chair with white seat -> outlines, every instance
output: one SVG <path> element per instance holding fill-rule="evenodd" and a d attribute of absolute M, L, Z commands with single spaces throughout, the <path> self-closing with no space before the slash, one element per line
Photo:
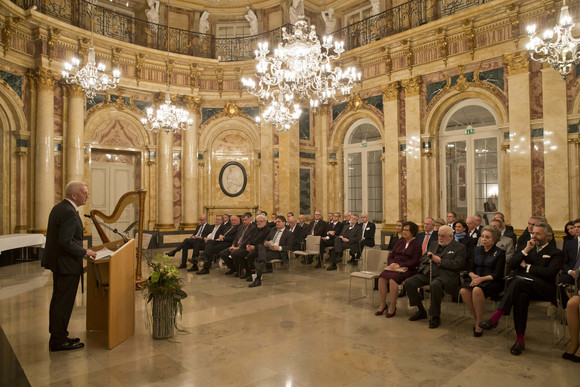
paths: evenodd
<path fill-rule="evenodd" d="M 351 299 L 352 278 L 357 278 L 365 280 L 365 292 L 363 297 L 367 297 L 367 283 L 369 280 L 374 281 L 388 264 L 388 252 L 383 250 L 369 249 L 366 259 L 365 265 L 363 265 L 363 271 L 351 272 L 350 277 L 348 295 L 348 303 Z M 372 292 L 372 302 L 374 306 L 374 292 Z"/>
<path fill-rule="evenodd" d="M 306 239 L 306 249 L 303 251 L 294 251 L 294 256 L 300 256 L 305 258 L 311 256 L 317 256 L 321 261 L 320 250 L 321 236 L 308 235 Z"/>

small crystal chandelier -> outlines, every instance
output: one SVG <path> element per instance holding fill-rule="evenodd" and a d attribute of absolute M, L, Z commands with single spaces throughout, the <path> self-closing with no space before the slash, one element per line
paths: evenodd
<path fill-rule="evenodd" d="M 112 76 L 105 74 L 106 66 L 102 63 L 96 63 L 95 52 L 93 45 L 93 25 L 94 21 L 93 14 L 93 8 L 95 1 L 88 5 L 89 13 L 89 17 L 91 24 L 91 41 L 88 53 L 88 60 L 84 67 L 80 68 L 80 60 L 76 58 L 72 58 L 72 63 L 65 62 L 62 74 L 64 80 L 69 84 L 75 84 L 81 87 L 89 100 L 93 100 L 97 94 L 116 87 L 120 80 L 120 70 L 113 70 Z"/>
<path fill-rule="evenodd" d="M 143 125 L 153 132 L 156 133 L 161 130 L 165 131 L 167 133 L 171 131 L 186 130 L 193 124 L 193 120 L 189 117 L 189 113 L 187 110 L 179 108 L 171 104 L 170 92 L 168 90 L 165 95 L 165 99 L 164 104 L 160 105 L 158 109 L 154 112 L 153 108 L 148 108 L 146 112 L 148 118 L 142 118 Z"/>
<path fill-rule="evenodd" d="M 189 116 L 189 112 L 174 105 L 172 105 L 170 94 L 170 73 L 168 69 L 167 74 L 167 90 L 165 94 L 165 99 L 164 104 L 160 105 L 156 111 L 151 107 L 146 110 L 147 117 L 141 119 L 142 124 L 148 129 L 154 133 L 156 133 L 162 130 L 168 133 L 172 131 L 186 130 L 193 124 L 193 120 Z M 167 59 L 169 64 L 169 34 L 167 37 Z"/>
<path fill-rule="evenodd" d="M 327 104 L 332 100 L 337 101 L 337 94 L 348 95 L 353 87 L 361 80 L 361 74 L 356 72 L 355 68 L 351 67 L 344 71 L 331 66 L 331 60 L 336 60 L 344 50 L 344 42 L 333 42 L 331 36 L 324 36 L 322 45 L 316 34 L 315 25 L 309 27 L 302 14 L 295 24 L 293 34 L 287 33 L 286 28 L 282 28 L 283 40 L 274 51 L 273 56 L 266 57 L 270 53 L 267 43 L 259 43 L 256 51 L 258 84 L 253 78 L 242 78 L 242 84 L 249 93 L 258 97 L 267 106 L 261 118 L 257 117 L 257 122 L 263 120 L 276 126 L 279 131 L 286 131 L 300 118 L 300 109 L 295 99 L 302 101 L 309 98 L 311 108 L 315 111 L 319 106 Z M 329 53 L 332 48 L 335 54 Z"/>
<path fill-rule="evenodd" d="M 575 64 L 579 63 L 580 56 L 579 47 L 580 39 L 575 39 L 572 35 L 572 31 L 574 24 L 570 15 L 566 4 L 566 0 L 564 0 L 560 13 L 558 25 L 554 26 L 552 30 L 548 29 L 544 31 L 542 38 L 536 36 L 536 25 L 527 26 L 527 30 L 530 40 L 526 46 L 533 60 L 543 63 L 547 62 L 549 64 L 560 73 L 564 80 L 566 79 Z"/>

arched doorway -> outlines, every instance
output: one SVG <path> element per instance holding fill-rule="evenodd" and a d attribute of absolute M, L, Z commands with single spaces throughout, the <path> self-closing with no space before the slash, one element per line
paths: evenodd
<path fill-rule="evenodd" d="M 383 218 L 382 179 L 382 140 L 380 132 L 376 125 L 369 119 L 364 118 L 354 122 L 346 133 L 343 147 L 344 157 L 344 180 L 345 184 L 344 201 L 344 209 L 358 214 L 367 213 L 373 223 L 380 224 Z"/>
<path fill-rule="evenodd" d="M 501 132 L 497 125 L 499 121 L 498 114 L 491 105 L 481 99 L 471 98 L 455 104 L 445 115 L 442 121 L 439 133 L 441 157 L 441 176 L 445 177 L 441 184 L 442 194 L 441 209 L 442 213 L 453 211 L 457 213 L 458 218 L 464 219 L 468 216 L 486 211 L 494 212 L 500 209 L 502 204 L 502 199 L 499 195 L 500 190 L 499 183 L 500 169 L 499 156 L 500 136 Z"/>

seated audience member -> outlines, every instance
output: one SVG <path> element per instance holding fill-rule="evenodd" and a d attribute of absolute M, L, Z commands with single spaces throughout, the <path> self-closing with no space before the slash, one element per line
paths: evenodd
<path fill-rule="evenodd" d="M 424 231 L 416 235 L 416 240 L 422 247 L 421 255 L 425 253 L 430 243 L 438 240 L 438 235 L 437 231 L 434 231 L 435 224 L 435 220 L 431 217 L 427 217 L 424 221 L 423 226 Z"/>
<path fill-rule="evenodd" d="M 474 248 L 473 258 L 470 264 L 469 273 L 469 277 L 465 279 L 461 287 L 460 294 L 463 301 L 470 311 L 475 320 L 475 324 L 473 330 L 473 334 L 476 338 L 482 336 L 483 331 L 479 324 L 483 320 L 484 305 L 485 297 L 497 298 L 504 287 L 504 278 L 503 280 L 506 258 L 505 251 L 500 248 L 496 245 L 501 236 L 500 231 L 496 228 L 492 226 L 485 226 L 482 231 L 481 240 L 481 245 Z"/>
<path fill-rule="evenodd" d="M 288 230 L 292 233 L 293 237 L 293 244 L 290 249 L 291 251 L 302 250 L 302 243 L 305 238 L 303 233 L 304 231 L 297 223 L 296 218 L 292 215 L 287 219 L 288 227 L 287 225 Z"/>
<path fill-rule="evenodd" d="M 308 226 L 306 222 L 306 216 L 302 214 L 300 214 L 298 218 L 298 224 L 303 230 L 304 231 L 308 231 L 307 228 Z"/>
<path fill-rule="evenodd" d="M 570 360 L 577 363 L 580 363 L 580 344 L 579 340 L 580 322 L 580 291 L 568 301 L 566 310 L 567 322 L 570 335 L 570 342 L 566 350 L 562 355 L 562 359 Z"/>
<path fill-rule="evenodd" d="M 178 268 L 186 268 L 187 264 L 188 250 L 193 247 L 194 250 L 192 258 L 196 257 L 198 255 L 200 247 L 202 247 L 203 243 L 205 237 L 210 234 L 214 227 L 208 224 L 207 223 L 207 218 L 205 215 L 201 215 L 199 219 L 200 221 L 193 234 L 189 237 L 183 240 L 182 243 L 166 254 L 171 257 L 174 257 L 177 252 L 183 250 L 182 255 L 182 260 L 181 264 Z"/>
<path fill-rule="evenodd" d="M 564 242 L 568 240 L 573 240 L 575 239 L 577 235 L 575 230 L 574 221 L 571 221 L 567 222 L 564 229 L 565 233 L 563 240 Z"/>
<path fill-rule="evenodd" d="M 293 243 L 292 235 L 285 226 L 286 220 L 284 216 L 280 215 L 276 217 L 276 228 L 271 230 L 264 243 L 258 246 L 258 255 L 254 263 L 256 272 L 256 279 L 248 286 L 253 288 L 254 287 L 261 286 L 262 275 L 266 268 L 266 263 L 275 259 L 287 260 L 287 253 Z"/>
<path fill-rule="evenodd" d="M 475 217 L 468 217 L 466 220 L 467 227 L 468 229 L 467 231 L 468 237 L 472 238 L 476 240 L 480 237 L 481 230 L 476 227 Z"/>
<path fill-rule="evenodd" d="M 275 227 L 275 222 L 271 221 L 268 221 L 267 226 L 267 227 L 271 228 Z M 267 220 L 268 218 L 268 213 L 266 211 L 262 211 L 261 214 L 265 216 L 266 218 Z M 274 214 L 273 216 L 275 216 Z"/>
<path fill-rule="evenodd" d="M 398 220 L 396 223 L 395 228 L 395 232 L 391 237 L 388 246 L 387 250 L 391 251 L 394 247 L 394 246 L 399 239 L 403 238 L 402 231 L 404 220 Z"/>
<path fill-rule="evenodd" d="M 225 262 L 229 269 L 224 275 L 230 275 L 235 273 L 239 276 L 239 268 L 234 259 L 235 254 L 239 251 L 244 251 L 246 246 L 250 239 L 253 230 L 256 226 L 251 223 L 251 214 L 248 212 L 242 216 L 242 224 L 238 228 L 232 244 L 228 248 L 224 249 L 218 253 L 218 256 Z"/>
<path fill-rule="evenodd" d="M 518 239 L 516 244 L 515 253 L 522 251 L 526 246 L 528 241 L 532 239 L 532 232 L 534 225 L 538 222 L 547 223 L 546 218 L 539 216 L 533 216 L 529 218 L 527 228 Z"/>
<path fill-rule="evenodd" d="M 468 270 L 469 266 L 472 259 L 474 247 L 476 246 L 477 242 L 475 239 L 468 237 L 467 232 L 467 224 L 462 220 L 457 220 L 453 226 L 455 232 L 454 235 L 454 239 L 458 242 L 462 243 L 466 249 L 466 255 L 463 270 Z"/>
<path fill-rule="evenodd" d="M 399 290 L 399 286 L 406 279 L 416 274 L 422 252 L 421 246 L 415 238 L 418 231 L 418 226 L 412 222 L 405 222 L 402 229 L 403 233 L 403 238 L 399 239 L 389 254 L 388 259 L 388 265 L 379 276 L 379 285 L 380 303 L 379 310 L 374 314 L 378 316 L 382 315 L 387 308 L 386 298 L 388 288 L 390 291 L 390 304 L 386 316 L 388 318 L 394 317 L 396 312 L 396 301 L 398 297 Z"/>
<path fill-rule="evenodd" d="M 208 274 L 212 264 L 214 254 L 217 254 L 223 250 L 231 246 L 233 242 L 240 224 L 240 218 L 233 214 L 229 219 L 229 224 L 222 228 L 221 233 L 216 239 L 207 242 L 205 247 L 204 252 L 200 258 L 200 260 L 204 262 L 204 268 L 196 273 L 198 275 L 203 275 Z"/>
<path fill-rule="evenodd" d="M 193 251 L 192 258 L 188 260 L 193 264 L 187 271 L 198 271 L 198 267 L 199 251 L 205 248 L 207 242 L 215 239 L 219 236 L 223 223 L 223 215 L 216 215 L 215 220 L 215 225 L 211 227 L 211 232 L 204 238 L 194 238 L 192 245 Z M 183 248 L 182 255 L 187 257 L 189 248 L 187 244 Z"/>
<path fill-rule="evenodd" d="M 344 219 L 342 223 L 343 223 L 343 227 L 345 226 L 349 226 L 350 221 L 351 213 L 347 211 L 347 212 L 344 213 Z"/>
<path fill-rule="evenodd" d="M 364 213 L 361 216 L 361 226 L 362 234 L 359 246 L 358 254 L 354 255 L 351 250 L 351 260 L 348 262 L 356 265 L 360 259 L 364 248 L 367 247 L 371 248 L 375 246 L 375 239 L 376 225 L 369 220 L 368 214 Z"/>
<path fill-rule="evenodd" d="M 448 212 L 447 217 L 447 224 L 448 226 L 453 227 L 453 225 L 457 219 L 457 214 L 454 212 Z"/>
<path fill-rule="evenodd" d="M 360 225 L 358 223 L 358 215 L 351 214 L 349 226 L 343 227 L 339 236 L 334 239 L 334 248 L 331 252 L 331 265 L 327 269 L 328 271 L 337 270 L 337 263 L 342 260 L 343 251 L 349 248 L 351 252 L 357 252 L 359 247 L 359 242 L 361 238 L 362 232 Z"/>
<path fill-rule="evenodd" d="M 322 254 L 327 246 L 328 247 L 334 246 L 334 241 L 336 237 L 340 234 L 343 228 L 343 224 L 340 220 L 340 212 L 335 212 L 330 214 L 328 215 L 332 215 L 332 217 L 327 224 L 326 234 L 322 237 L 320 249 Z"/>
<path fill-rule="evenodd" d="M 509 236 L 501 235 L 501 231 L 503 230 L 505 226 L 501 220 L 497 219 L 493 219 L 490 223 L 490 226 L 497 228 L 500 232 L 500 239 L 496 242 L 496 246 L 500 248 L 505 251 L 506 257 L 506 262 L 510 262 L 515 253 L 513 241 Z M 478 245 L 482 244 L 478 240 Z"/>
<path fill-rule="evenodd" d="M 580 252 L 579 248 L 580 242 L 580 218 L 573 221 L 574 228 L 570 233 L 571 235 L 579 235 L 573 239 L 565 241 L 563 247 L 563 263 L 562 272 L 559 276 L 558 281 L 559 284 L 570 285 L 574 285 L 578 278 L 580 269 Z M 560 289 L 563 306 L 567 304 L 568 299 L 568 295 L 564 286 Z"/>
<path fill-rule="evenodd" d="M 527 323 L 529 300 L 546 300 L 556 304 L 556 291 L 555 278 L 558 272 L 562 267 L 562 252 L 554 246 L 549 243 L 553 236 L 552 228 L 548 223 L 538 222 L 534 226 L 532 232 L 532 239 L 528 241 L 526 247 L 515 255 L 508 267 L 514 271 L 508 276 L 512 278 L 508 284 L 499 307 L 490 318 L 479 323 L 480 327 L 487 330 L 495 327 L 503 315 L 509 315 L 513 306 L 514 314 L 514 322 L 516 334 L 516 341 L 510 350 L 512 355 L 520 355 L 525 348 L 524 336 Z"/>
<path fill-rule="evenodd" d="M 436 218 L 435 221 L 434 231 L 438 231 L 440 227 L 446 224 L 445 220 L 442 218 Z"/>
<path fill-rule="evenodd" d="M 321 236 L 321 249 L 323 249 L 323 243 L 322 239 L 326 234 L 327 225 L 322 219 L 322 215 L 320 211 L 316 210 L 314 213 L 314 219 L 308 227 L 308 235 Z M 321 255 L 318 263 L 314 268 L 320 268 L 323 266 L 321 265 L 322 259 L 322 255 Z M 307 257 L 307 264 L 312 263 L 312 257 Z"/>
<path fill-rule="evenodd" d="M 513 226 L 507 225 L 504 214 L 500 212 L 496 212 L 494 216 L 494 219 L 498 219 L 502 221 L 505 227 L 504 228 L 500 233 L 504 236 L 510 237 L 513 241 L 514 245 L 517 244 L 517 236 L 514 231 Z"/>
<path fill-rule="evenodd" d="M 431 291 L 429 317 L 430 315 L 429 328 L 433 329 L 438 327 L 441 322 L 440 316 L 443 293 L 446 292 L 450 294 L 457 295 L 460 283 L 459 273 L 464 264 L 466 251 L 464 245 L 458 242 L 453 239 L 453 231 L 451 227 L 444 225 L 439 228 L 438 233 L 438 243 L 430 242 L 427 252 L 422 256 L 418 273 L 404 281 L 404 285 L 411 306 L 418 306 L 418 311 L 408 319 L 411 321 L 415 321 L 427 318 L 427 313 L 423 306 L 419 293 L 419 288 L 426 285 L 430 285 L 430 290 Z"/>
<path fill-rule="evenodd" d="M 268 222 L 266 216 L 260 214 L 256 218 L 256 227 L 252 230 L 250 238 L 244 249 L 239 249 L 232 254 L 232 258 L 239 271 L 239 277 L 243 279 L 250 278 L 251 280 L 251 272 L 254 268 L 253 262 L 257 256 L 258 251 L 257 249 L 259 245 L 263 244 L 271 229 L 266 226 Z"/>
<path fill-rule="evenodd" d="M 475 229 L 480 235 L 483 226 L 482 225 L 482 218 L 481 216 L 476 214 L 473 217 L 475 224 Z"/>
<path fill-rule="evenodd" d="M 294 217 L 294 213 L 290 211 L 289 211 L 286 216 L 287 221 L 286 222 L 286 226 L 290 225 L 289 224 L 289 219 L 290 217 Z"/>

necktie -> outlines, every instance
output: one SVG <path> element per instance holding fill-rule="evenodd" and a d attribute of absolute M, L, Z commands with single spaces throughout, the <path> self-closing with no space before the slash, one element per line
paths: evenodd
<path fill-rule="evenodd" d="M 315 235 L 315 228 L 318 221 L 316 220 L 312 228 L 312 230 L 311 235 Z"/>
<path fill-rule="evenodd" d="M 201 226 L 196 236 L 201 236 L 203 231 L 203 229 L 205 226 L 205 224 L 201 225 Z"/>
<path fill-rule="evenodd" d="M 281 233 L 279 230 L 277 230 L 272 240 L 272 244 L 279 246 L 279 237 Z"/>
<path fill-rule="evenodd" d="M 429 239 L 430 233 L 427 233 L 426 231 L 424 239 L 422 246 L 422 254 L 425 254 L 427 247 Z"/>

